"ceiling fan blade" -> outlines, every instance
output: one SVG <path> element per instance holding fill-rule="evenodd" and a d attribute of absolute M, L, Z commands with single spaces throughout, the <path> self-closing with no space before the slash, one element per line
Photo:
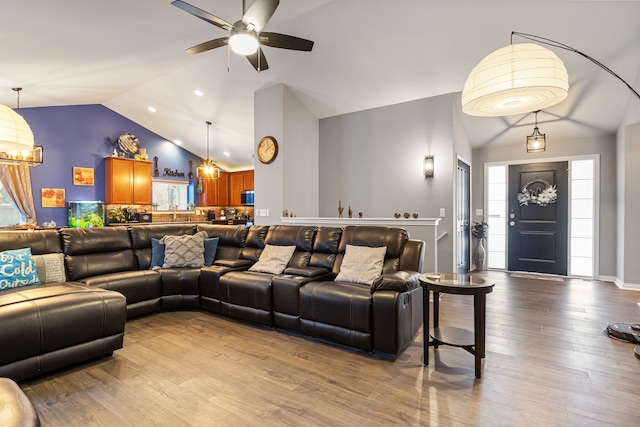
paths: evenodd
<path fill-rule="evenodd" d="M 249 61 L 256 70 L 256 71 L 260 72 L 269 69 L 268 64 L 265 55 L 260 47 L 254 54 L 248 55 L 246 56 Z"/>
<path fill-rule="evenodd" d="M 292 36 L 283 34 L 268 32 L 263 32 L 259 34 L 261 46 L 262 45 L 278 48 L 303 51 L 311 51 L 315 42 L 308 40 Z"/>
<path fill-rule="evenodd" d="M 279 0 L 255 0 L 243 15 L 242 21 L 245 26 L 258 32 L 260 32 L 272 16 L 279 4 Z"/>
<path fill-rule="evenodd" d="M 230 31 L 233 26 L 229 23 L 222 19 L 205 11 L 180 0 L 174 0 L 171 4 L 194 16 L 195 16 L 207 22 L 225 30 Z"/>
<path fill-rule="evenodd" d="M 192 47 L 186 50 L 189 53 L 195 54 L 210 50 L 227 45 L 228 43 L 229 37 L 224 37 L 205 42 Z"/>

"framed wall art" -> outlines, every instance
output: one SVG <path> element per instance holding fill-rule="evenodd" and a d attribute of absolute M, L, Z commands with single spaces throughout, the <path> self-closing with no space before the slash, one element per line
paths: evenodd
<path fill-rule="evenodd" d="M 65 207 L 65 189 L 49 188 L 41 188 L 42 202 L 42 207 Z"/>
<path fill-rule="evenodd" d="M 80 186 L 94 186 L 94 168 L 77 167 L 73 167 L 73 185 Z"/>

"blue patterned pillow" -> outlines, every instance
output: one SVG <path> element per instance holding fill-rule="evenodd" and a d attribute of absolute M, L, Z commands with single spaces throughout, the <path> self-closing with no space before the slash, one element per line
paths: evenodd
<path fill-rule="evenodd" d="M 165 245 L 160 243 L 158 238 L 151 238 L 151 245 L 152 253 L 151 258 L 150 269 L 154 269 L 161 268 L 164 262 Z"/>
<path fill-rule="evenodd" d="M 219 238 L 217 237 L 215 238 L 209 238 L 205 239 L 204 244 L 204 255 L 205 261 L 204 266 L 211 266 L 214 262 L 217 249 L 219 242 Z"/>
<path fill-rule="evenodd" d="M 30 248 L 24 248 L 26 249 L 9 250 L 0 253 L 0 290 L 1 290 L 41 283 L 37 274 L 36 265 L 32 257 Z"/>

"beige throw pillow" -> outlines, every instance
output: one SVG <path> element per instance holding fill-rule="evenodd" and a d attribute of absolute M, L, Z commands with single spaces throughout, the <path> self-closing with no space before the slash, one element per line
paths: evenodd
<path fill-rule="evenodd" d="M 375 281 L 382 273 L 383 263 L 387 248 L 385 247 L 371 247 L 350 245 L 346 245 L 345 253 L 340 268 L 338 275 L 336 276 L 335 281 L 342 281 L 372 285 Z"/>
<path fill-rule="evenodd" d="M 165 245 L 164 261 L 162 268 L 192 267 L 195 268 L 204 266 L 204 241 L 208 236 L 204 230 L 193 235 L 172 236 L 168 235 L 164 237 L 158 242 Z"/>
<path fill-rule="evenodd" d="M 253 266 L 249 268 L 249 271 L 262 272 L 276 274 L 282 273 L 288 264 L 295 250 L 296 246 L 285 246 L 269 245 L 267 244 L 261 254 L 258 261 Z"/>

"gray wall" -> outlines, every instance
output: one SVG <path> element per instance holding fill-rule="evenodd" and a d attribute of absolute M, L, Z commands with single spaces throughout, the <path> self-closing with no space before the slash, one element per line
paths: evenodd
<path fill-rule="evenodd" d="M 324 217 L 337 217 L 339 200 L 345 208 L 345 218 L 348 208 L 352 208 L 355 218 L 361 211 L 364 217 L 392 218 L 395 213 L 417 213 L 424 218 L 438 218 L 441 207 L 446 210 L 438 228 L 438 234 L 447 233 L 438 243 L 439 269 L 450 271 L 455 267 L 453 238 L 455 174 L 458 151 L 469 157 L 472 150 L 454 112 L 458 94 L 449 94 L 440 96 L 342 115 L 320 120 L 320 173 L 319 214 Z M 422 170 L 422 163 L 425 155 L 433 155 L 435 162 L 435 178 L 425 179 Z"/>
<path fill-rule="evenodd" d="M 616 220 L 617 245 L 616 249 L 617 261 L 616 268 L 618 284 L 640 289 L 640 264 L 637 259 L 640 249 L 639 228 L 634 226 L 640 210 L 640 184 L 637 179 L 640 156 L 638 149 L 640 145 L 640 99 L 630 94 L 624 118 L 618 129 L 616 142 L 617 146 L 617 153 L 616 160 L 618 184 L 617 190 L 618 204 L 618 210 Z M 640 87 L 640 75 L 637 76 L 635 83 L 631 85 L 636 89 Z"/>
<path fill-rule="evenodd" d="M 474 150 L 472 178 L 473 183 L 472 196 L 472 215 L 477 208 L 484 208 L 484 164 L 492 162 L 528 161 L 534 162 L 552 158 L 568 158 L 576 156 L 593 155 L 599 155 L 600 161 L 600 192 L 599 229 L 599 275 L 612 277 L 616 275 L 616 219 L 617 215 L 616 176 L 616 139 L 614 135 L 558 141 L 553 139 L 553 135 L 547 135 L 547 150 L 543 153 L 527 154 L 525 147 L 525 133 L 521 142 L 515 145 L 488 147 Z M 480 219 L 473 216 L 474 220 Z"/>
<path fill-rule="evenodd" d="M 618 246 L 620 251 L 618 255 L 619 261 L 617 267 L 618 278 L 622 282 L 635 288 L 640 288 L 640 263 L 637 256 L 640 252 L 640 229 L 637 225 L 640 209 L 640 183 L 638 179 L 638 166 L 640 162 L 640 122 L 625 127 L 621 137 L 622 142 L 618 142 L 619 154 L 618 161 L 621 165 L 619 173 L 624 179 L 624 185 L 618 190 L 622 198 L 620 205 L 618 236 L 622 243 Z"/>
<path fill-rule="evenodd" d="M 288 88 L 283 85 L 277 85 L 257 91 L 254 95 L 254 123 L 255 147 L 263 136 L 273 136 L 278 142 L 279 150 L 275 161 L 267 166 L 256 160 L 254 175 L 256 197 L 254 211 L 255 223 L 259 225 L 278 224 L 285 208 L 299 216 L 318 216 L 318 120 L 299 99 L 294 96 Z"/>

